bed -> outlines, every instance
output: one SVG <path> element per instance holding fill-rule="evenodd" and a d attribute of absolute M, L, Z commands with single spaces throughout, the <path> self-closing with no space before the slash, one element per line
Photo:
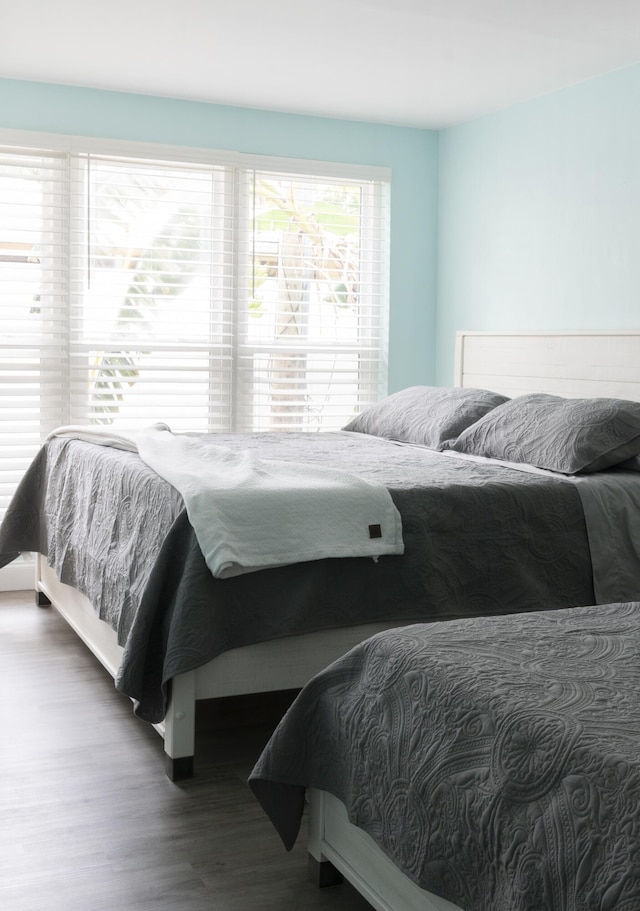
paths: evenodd
<path fill-rule="evenodd" d="M 303 813 L 306 788 L 310 789 L 309 834 L 310 866 L 318 884 L 330 884 L 342 873 L 380 911 L 594 911 L 601 908 L 632 911 L 640 905 L 640 605 L 639 601 L 497 617 L 464 619 L 381 632 L 340 658 L 304 688 L 279 725 L 253 771 L 249 783 L 289 849 L 295 842 Z"/>
<path fill-rule="evenodd" d="M 400 557 L 324 559 L 273 568 L 228 579 L 212 579 L 178 493 L 131 453 L 74 439 L 54 438 L 45 445 L 31 467 L 0 531 L 0 559 L 4 564 L 23 550 L 35 550 L 37 599 L 50 601 L 96 654 L 134 704 L 136 713 L 163 734 L 168 776 L 178 778 L 193 773 L 195 704 L 202 699 L 299 688 L 332 660 L 375 632 L 402 624 L 535 609 L 542 602 L 551 609 L 609 600 L 609 590 L 594 591 L 594 552 L 606 566 L 607 527 L 590 543 L 585 516 L 585 491 L 595 485 L 539 468 L 532 472 L 508 469 L 471 453 L 436 450 L 411 440 L 390 440 L 385 437 L 386 405 L 372 413 L 383 429 L 372 427 L 369 414 L 358 429 L 328 435 L 287 435 L 285 452 L 282 435 L 215 436 L 218 442 L 262 452 L 267 443 L 272 456 L 307 463 L 338 462 L 388 488 L 402 516 L 405 553 Z M 478 417 L 472 390 L 488 390 L 499 399 L 480 397 L 488 415 L 507 399 L 539 391 L 560 396 L 612 396 L 640 402 L 639 334 L 632 333 L 527 333 L 509 334 L 459 333 L 454 390 L 469 391 L 473 417 Z M 635 597 L 635 543 L 625 538 L 617 552 L 619 597 Z M 625 496 L 636 497 L 640 472 L 597 472 L 599 486 L 625 487 Z M 54 516 L 60 500 L 71 499 L 75 487 L 80 494 L 62 522 Z M 136 551 L 141 528 L 152 529 L 150 551 L 143 557 Z M 460 435 L 458 400 L 446 439 L 455 443 Z M 107 492 L 115 483 L 117 509 L 108 511 Z M 117 538 L 131 554 L 113 555 L 112 542 Z M 122 605 L 134 600 L 135 611 L 121 613 Z M 107 510 L 98 516 L 93 507 L 99 499 Z M 116 562 L 96 560 L 95 553 L 106 554 Z M 88 461 L 92 471 L 83 475 L 79 468 Z M 64 534 L 75 530 L 74 548 Z M 427 473 L 429 484 L 415 482 Z"/>

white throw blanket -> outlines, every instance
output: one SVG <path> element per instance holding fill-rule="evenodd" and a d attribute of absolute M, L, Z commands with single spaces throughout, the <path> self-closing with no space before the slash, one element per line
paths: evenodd
<path fill-rule="evenodd" d="M 67 437 L 136 452 L 144 462 L 179 491 L 207 564 L 214 576 L 223 578 L 265 568 L 332 557 L 370 557 L 376 560 L 380 555 L 404 553 L 401 518 L 386 487 L 336 469 L 258 458 L 251 452 L 234 450 L 206 442 L 187 434 L 174 435 L 166 425 L 158 424 L 130 434 L 81 426 L 60 427 L 49 435 Z"/>

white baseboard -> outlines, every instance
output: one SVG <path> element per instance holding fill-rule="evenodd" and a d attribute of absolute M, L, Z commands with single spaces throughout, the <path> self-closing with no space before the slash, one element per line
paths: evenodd
<path fill-rule="evenodd" d="M 16 560 L 12 563 L 0 569 L 0 590 L 5 592 L 10 591 L 33 590 L 35 587 L 35 560 L 29 555 L 24 555 Z"/>

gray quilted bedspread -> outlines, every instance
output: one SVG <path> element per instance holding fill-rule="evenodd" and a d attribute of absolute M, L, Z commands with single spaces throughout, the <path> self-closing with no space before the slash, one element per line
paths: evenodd
<path fill-rule="evenodd" d="M 306 785 L 328 790 L 344 802 L 351 820 L 368 833 L 415 883 L 469 911 L 637 911 L 640 907 L 640 602 L 417 625 L 373 637 L 341 658 L 307 685 L 279 726 L 251 775 L 250 783 L 289 848 L 296 839 Z"/>
<path fill-rule="evenodd" d="M 125 653 L 116 686 L 136 701 L 139 716 L 154 723 L 164 716 L 168 682 L 173 676 L 201 665 L 230 648 L 314 630 L 376 622 L 402 623 L 531 610 L 543 602 L 550 609 L 594 603 L 592 570 L 583 511 L 575 486 L 558 479 L 469 462 L 359 434 L 295 434 L 213 435 L 216 444 L 259 450 L 261 457 L 334 465 L 387 485 L 403 519 L 404 556 L 321 560 L 225 579 L 214 579 L 208 570 L 177 492 L 133 454 L 76 440 L 53 438 L 40 452 L 22 482 L 0 530 L 0 566 L 24 550 L 40 550 L 62 579 L 87 594 L 101 617 L 116 629 Z"/>

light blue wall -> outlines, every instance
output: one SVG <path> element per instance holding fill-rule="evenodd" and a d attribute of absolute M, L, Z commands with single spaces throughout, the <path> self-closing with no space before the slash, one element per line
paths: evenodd
<path fill-rule="evenodd" d="M 389 370 L 390 392 L 408 385 L 434 382 L 435 362 L 438 138 L 437 132 L 284 114 L 130 94 L 0 79 L 0 127 L 194 146 L 270 155 L 385 166 L 392 168 L 391 207 L 391 295 Z"/>
<path fill-rule="evenodd" d="M 452 382 L 454 333 L 459 329 L 540 329 L 640 328 L 640 66 L 634 66 L 440 133 L 440 213 L 439 217 L 437 378 L 440 383 Z"/>
<path fill-rule="evenodd" d="M 640 328 L 640 66 L 634 66 L 452 129 L 437 132 L 284 114 L 135 95 L 0 79 L 0 126 L 35 130 L 190 145 L 274 155 L 382 165 L 392 168 L 391 293 L 389 391 L 416 383 L 452 382 L 454 333 L 457 329 Z"/>

